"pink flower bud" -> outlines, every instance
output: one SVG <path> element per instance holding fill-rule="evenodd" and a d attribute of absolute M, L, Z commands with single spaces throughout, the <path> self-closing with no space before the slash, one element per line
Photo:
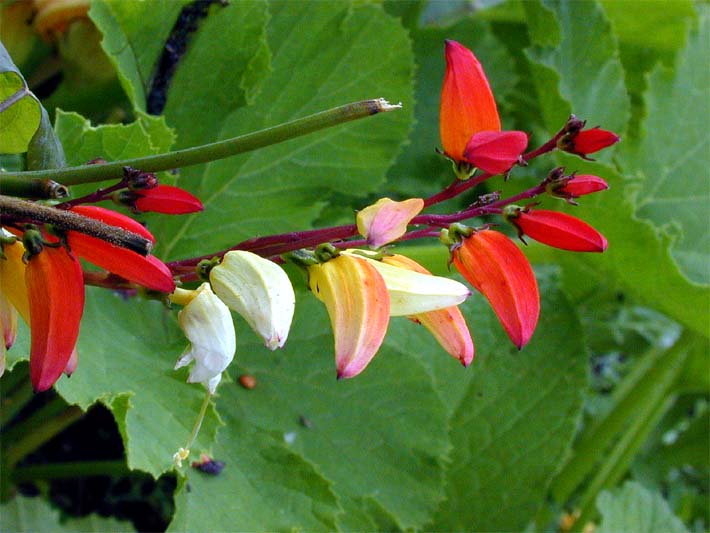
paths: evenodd
<path fill-rule="evenodd" d="M 563 180 L 558 187 L 553 181 L 552 193 L 557 196 L 561 196 L 565 198 L 574 198 L 608 189 L 609 187 L 606 181 L 599 177 L 594 175 L 572 175 L 569 180 Z"/>
<path fill-rule="evenodd" d="M 493 175 L 506 172 L 518 161 L 528 144 L 528 136 L 522 131 L 483 131 L 473 135 L 467 144 L 464 153 L 465 160 L 487 173 Z"/>

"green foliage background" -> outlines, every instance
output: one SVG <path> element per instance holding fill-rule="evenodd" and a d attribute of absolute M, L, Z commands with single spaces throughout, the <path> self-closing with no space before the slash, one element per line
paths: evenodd
<path fill-rule="evenodd" d="M 322 306 L 307 293 L 300 273 L 289 271 L 298 290 L 296 320 L 285 350 L 269 353 L 238 317 L 238 352 L 192 452 L 206 451 L 228 464 L 221 476 L 211 477 L 189 467 L 180 471 L 171 530 L 513 530 L 554 528 L 563 510 L 582 509 L 581 521 L 601 518 L 601 530 L 673 531 L 708 526 L 708 267 L 709 133 L 709 6 L 690 2 L 646 3 L 575 1 L 482 2 L 479 9 L 462 2 L 299 2 L 247 0 L 212 6 L 176 69 L 162 117 L 144 113 L 154 67 L 184 2 L 95 0 L 89 13 L 121 90 L 66 75 L 57 93 L 77 92 L 88 102 L 113 94 L 99 113 L 94 104 L 52 96 L 46 103 L 69 166 L 101 156 L 112 161 L 205 143 L 260 129 L 351 101 L 379 97 L 403 103 L 404 110 L 345 125 L 240 156 L 180 170 L 178 176 L 163 176 L 202 197 L 205 212 L 183 217 L 144 217 L 159 241 L 157 255 L 169 260 L 210 253 L 255 235 L 299 230 L 351 219 L 353 211 L 386 194 L 402 198 L 433 194 L 452 180 L 449 164 L 434 153 L 438 141 L 438 100 L 444 66 L 442 41 L 451 37 L 473 49 L 487 70 L 506 128 L 529 131 L 535 146 L 555 134 L 571 113 L 619 133 L 624 141 L 591 163 L 562 153 L 517 170 L 509 183 L 492 186 L 516 191 L 556 166 L 607 178 L 612 188 L 571 208 L 547 198 L 547 207 L 572 211 L 607 235 L 610 249 L 600 256 L 564 253 L 532 244 L 526 251 L 536 267 L 543 297 L 541 322 L 531 344 L 517 353 L 483 299 L 474 295 L 463 307 L 476 341 L 476 361 L 465 371 L 413 322 L 393 320 L 384 346 L 364 375 L 336 383 L 328 319 Z M 186 343 L 172 313 L 153 301 L 125 301 L 100 289 L 89 289 L 80 342 L 80 369 L 55 387 L 66 401 L 86 409 L 98 401 L 112 410 L 124 442 L 127 467 L 159 476 L 172 470 L 172 455 L 189 434 L 204 391 L 171 368 Z M 2 504 L 4 528 L 20 530 L 58 529 L 57 513 L 42 502 L 17 497 Z M 444 247 L 418 246 L 408 250 L 438 273 L 446 272 Z M 8 67 L 0 73 L 0 98 L 17 86 L 17 73 Z M 8 367 L 27 357 L 26 335 L 8 354 Z M 118 529 L 115 523 L 65 524 L 65 530 Z M 590 360 L 605 361 L 616 354 L 626 358 L 626 365 L 591 369 Z M 243 372 L 256 376 L 258 387 L 248 391 L 235 382 Z M 33 53 L 13 58 L 20 70 L 33 68 Z M 38 106 L 28 98 L 26 116 L 39 123 Z M 109 119 L 111 105 L 127 113 L 121 123 Z M 612 373 L 611 386 L 599 385 L 602 372 Z M 693 404 L 692 414 L 675 406 Z"/>

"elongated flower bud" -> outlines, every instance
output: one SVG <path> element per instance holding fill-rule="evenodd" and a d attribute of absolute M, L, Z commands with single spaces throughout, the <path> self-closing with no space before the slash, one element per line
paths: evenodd
<path fill-rule="evenodd" d="M 141 212 L 153 212 L 165 214 L 185 214 L 198 212 L 204 209 L 202 202 L 196 197 L 187 191 L 178 187 L 167 185 L 159 185 L 152 188 L 135 191 L 131 191 L 124 196 L 125 200 L 131 204 L 136 211 Z M 130 200 L 134 198 L 132 202 Z"/>
<path fill-rule="evenodd" d="M 464 152 L 464 159 L 474 166 L 492 175 L 506 172 L 518 161 L 528 144 L 528 136 L 522 131 L 485 131 L 474 134 L 468 142 Z"/>
<path fill-rule="evenodd" d="M 504 212 L 508 220 L 518 228 L 521 233 L 543 244 L 564 250 L 580 252 L 602 252 L 606 249 L 608 244 L 606 238 L 594 228 L 585 222 L 568 214 L 554 211 L 540 210 L 527 210 L 514 206 L 508 206 Z"/>
<path fill-rule="evenodd" d="M 474 343 L 462 313 L 456 305 L 441 309 L 414 315 L 408 317 L 424 326 L 447 352 L 467 367 L 474 359 Z M 383 257 L 382 262 L 399 268 L 408 269 L 426 275 L 432 275 L 429 271 L 408 257 L 397 254 Z"/>
<path fill-rule="evenodd" d="M 474 134 L 483 131 L 500 131 L 501 126 L 496 104 L 490 87 L 482 66 L 471 51 L 456 41 L 448 40 L 445 43 L 446 69 L 440 103 L 440 132 L 442 145 L 446 155 L 456 161 L 464 161 L 464 151 L 468 142 Z"/>
<path fill-rule="evenodd" d="M 359 233 L 365 237 L 372 248 L 378 248 L 397 239 L 406 233 L 408 223 L 424 208 L 424 200 L 417 198 L 397 202 L 387 198 L 383 198 L 357 213 L 357 225 Z"/>
<path fill-rule="evenodd" d="M 595 127 L 587 130 L 584 130 L 562 137 L 558 143 L 558 147 L 562 150 L 579 155 L 586 158 L 588 154 L 594 153 L 619 142 L 620 137 L 612 132 Z"/>
<path fill-rule="evenodd" d="M 56 248 L 45 247 L 42 251 L 31 257 L 28 262 L 25 277 L 30 307 L 31 348 L 30 353 L 30 373 L 33 386 L 37 392 L 49 389 L 58 379 L 69 363 L 77 341 L 84 304 L 83 273 L 79 262 L 62 247 Z"/>
<path fill-rule="evenodd" d="M 195 364 L 189 373 L 188 382 L 193 383 L 202 383 L 213 395 L 221 379 L 222 372 L 226 369 L 233 359 L 236 347 L 236 340 L 234 326 L 229 309 L 212 291 L 209 283 L 204 283 L 193 293 L 192 298 L 178 314 L 178 319 L 180 326 L 191 344 L 177 361 L 175 369 L 185 366 L 194 360 Z"/>
<path fill-rule="evenodd" d="M 316 297 L 324 303 L 329 315 L 334 335 L 336 365 L 338 378 L 349 378 L 357 375 L 364 370 L 375 355 L 382 343 L 388 326 L 390 301 L 385 283 L 378 271 L 370 262 L 364 259 L 342 254 L 326 262 L 308 267 L 310 289 Z"/>
<path fill-rule="evenodd" d="M 562 180 L 558 183 L 550 182 L 548 190 L 554 195 L 566 198 L 575 198 L 600 191 L 607 190 L 609 187 L 606 181 L 599 177 L 594 175 L 574 175 Z"/>
<path fill-rule="evenodd" d="M 411 269 L 394 266 L 381 261 L 365 258 L 369 262 L 375 267 L 384 280 L 390 299 L 389 316 L 409 316 L 445 308 L 462 303 L 470 294 L 470 290 L 464 285 L 452 279 L 418 272 Z M 360 251 L 347 250 L 342 254 L 359 254 Z"/>
<path fill-rule="evenodd" d="M 67 231 L 67 241 L 72 251 L 81 257 L 94 264 L 128 280 L 153 290 L 169 293 L 174 290 L 175 286 L 172 274 L 167 266 L 154 256 L 150 255 L 145 257 L 135 252 L 109 243 L 100 239 L 75 231 Z M 92 206 L 76 206 L 71 211 L 136 233 L 154 242 L 154 237 L 141 224 L 130 218 L 110 210 Z"/>
<path fill-rule="evenodd" d="M 516 245 L 502 233 L 491 230 L 482 230 L 473 233 L 464 239 L 452 252 L 453 262 L 459 272 L 482 294 L 486 297 L 511 340 L 520 349 L 530 340 L 538 321 L 540 307 L 538 286 L 532 269 L 526 258 Z"/>
<path fill-rule="evenodd" d="M 267 348 L 274 350 L 283 346 L 287 339 L 295 307 L 295 295 L 289 279 L 283 269 L 274 263 L 253 253 L 245 251 L 229 251 L 220 264 L 211 269 L 209 276 L 214 292 L 229 308 L 238 312 L 264 341 Z"/>

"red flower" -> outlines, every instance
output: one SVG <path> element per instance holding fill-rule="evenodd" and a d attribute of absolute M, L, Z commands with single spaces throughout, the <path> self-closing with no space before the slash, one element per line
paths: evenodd
<path fill-rule="evenodd" d="M 128 280 L 153 290 L 170 293 L 174 290 L 175 286 L 172 274 L 169 269 L 162 261 L 151 255 L 145 257 L 135 252 L 109 243 L 103 240 L 75 231 L 67 231 L 67 242 L 73 252 L 90 262 Z M 138 222 L 117 212 L 94 206 L 74 206 L 71 210 L 84 216 L 99 220 L 105 223 L 131 231 L 155 242 L 153 235 Z"/>
<path fill-rule="evenodd" d="M 199 199 L 190 193 L 178 187 L 166 185 L 159 185 L 153 188 L 131 191 L 129 194 L 134 197 L 132 205 L 137 212 L 154 212 L 166 214 L 187 214 L 201 211 L 205 208 Z"/>
<path fill-rule="evenodd" d="M 468 142 L 474 134 L 483 131 L 500 131 L 501 126 L 495 101 L 487 79 L 480 63 L 471 51 L 456 41 L 445 40 L 446 69 L 440 103 L 440 132 L 443 149 L 446 155 L 456 161 L 464 160 L 464 151 Z"/>
<path fill-rule="evenodd" d="M 79 327 L 84 305 L 84 296 L 83 273 L 79 262 L 63 247 L 54 248 L 45 245 L 40 251 L 29 258 L 25 274 L 25 280 L 30 310 L 31 345 L 30 352 L 30 372 L 33 388 L 38 392 L 49 389 L 71 363 L 79 332 Z"/>
<path fill-rule="evenodd" d="M 590 129 L 568 134 L 561 139 L 558 145 L 560 149 L 579 155 L 586 158 L 586 155 L 599 151 L 616 143 L 620 140 L 619 136 L 612 132 L 595 127 Z"/>
<path fill-rule="evenodd" d="M 453 263 L 461 274 L 480 292 L 487 298 L 509 337 L 519 349 L 528 343 L 536 327 L 540 310 L 538 286 L 531 266 L 521 251 L 510 239 L 500 232 L 489 230 L 482 230 L 472 233 L 469 237 L 465 237 L 459 246 L 454 248 L 452 254 Z"/>
<path fill-rule="evenodd" d="M 518 228 L 519 232 L 537 241 L 559 249 L 581 252 L 603 252 L 607 247 L 607 239 L 590 225 L 583 221 L 570 215 L 561 212 L 542 210 L 527 210 L 514 206 L 507 206 L 505 214 L 506 218 Z"/>
<path fill-rule="evenodd" d="M 528 144 L 528 136 L 522 131 L 485 131 L 474 134 L 468 142 L 464 154 L 465 160 L 487 173 L 493 175 L 506 172 L 516 163 Z"/>

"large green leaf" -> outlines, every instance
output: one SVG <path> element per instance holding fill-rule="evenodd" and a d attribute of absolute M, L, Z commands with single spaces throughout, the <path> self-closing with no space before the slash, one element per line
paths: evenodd
<path fill-rule="evenodd" d="M 120 521 L 113 518 L 107 518 L 96 515 L 91 515 L 80 518 L 71 518 L 60 522 L 60 511 L 53 508 L 41 497 L 30 498 L 22 496 L 18 496 L 0 506 L 0 513 L 2 520 L 3 531 L 12 532 L 26 532 L 31 531 L 39 533 L 48 532 L 71 532 L 84 533 L 108 531 L 115 532 L 132 532 L 136 530 L 130 522 Z"/>
<path fill-rule="evenodd" d="M 605 491 L 599 494 L 596 503 L 599 510 L 602 515 L 602 520 L 596 531 L 600 533 L 614 533 L 622 531 L 678 533 L 684 533 L 688 531 L 678 517 L 674 515 L 667 503 L 660 494 L 651 492 L 636 482 L 628 481 L 621 488 L 611 491 Z"/>
<path fill-rule="evenodd" d="M 447 480 L 447 499 L 442 505 L 432 526 L 435 530 L 520 531 L 531 521 L 544 501 L 545 489 L 572 441 L 580 415 L 587 376 L 587 358 L 583 337 L 579 333 L 581 327 L 570 304 L 552 282 L 543 278 L 540 286 L 543 297 L 541 319 L 531 343 L 518 353 L 502 333 L 498 324 L 493 324 L 494 334 L 490 332 L 491 312 L 481 305 L 476 314 L 488 315 L 489 332 L 485 330 L 486 321 L 474 320 L 477 345 L 477 354 L 472 374 L 451 419 L 451 437 L 454 448 L 450 456 Z M 445 391 L 453 380 L 439 385 Z M 483 344 L 479 332 L 486 333 Z"/>
<path fill-rule="evenodd" d="M 233 109 L 234 104 L 244 100 L 249 93 L 243 91 L 244 78 L 226 77 L 218 83 L 199 87 L 199 93 L 191 95 L 195 102 L 204 103 L 203 108 L 175 105 L 195 82 L 178 71 L 170 92 L 166 112 L 168 123 L 176 129 L 180 143 L 204 141 L 247 133 L 353 101 L 377 97 L 403 102 L 406 109 L 344 125 L 247 154 L 182 171 L 180 184 L 198 194 L 205 205 L 205 212 L 198 215 L 165 221 L 160 233 L 164 236 L 166 255 L 172 258 L 209 252 L 232 245 L 242 238 L 307 228 L 318 215 L 332 191 L 364 196 L 383 183 L 385 171 L 396 155 L 411 120 L 411 82 L 412 62 L 408 37 L 400 24 L 374 5 L 352 7 L 345 3 L 327 2 L 316 4 L 284 2 L 270 5 L 271 18 L 268 27 L 268 42 L 273 54 L 271 76 L 263 82 L 260 92 L 249 106 Z M 202 54 L 197 39 L 191 53 L 198 57 Z M 341 205 L 343 211 L 359 206 Z M 213 41 L 203 44 L 213 50 Z M 205 132 L 197 138 L 193 131 Z M 220 109 L 218 114 L 206 109 Z"/>
<path fill-rule="evenodd" d="M 40 123 L 41 117 L 41 106 L 39 102 L 29 89 L 24 79 L 0 41 L 0 132 L 0 153 L 20 153 L 25 152 Z"/>
<path fill-rule="evenodd" d="M 256 377 L 258 384 L 252 391 L 229 385 L 222 391 L 219 406 L 230 410 L 233 417 L 278 435 L 295 452 L 317 465 L 319 471 L 330 481 L 346 514 L 339 519 L 340 527 L 355 530 L 367 529 L 384 522 L 395 522 L 400 527 L 420 527 L 428 520 L 443 492 L 442 462 L 449 446 L 447 432 L 447 410 L 433 387 L 431 378 L 414 353 L 435 351 L 438 356 L 447 358 L 430 338 L 423 345 L 415 341 L 407 343 L 399 326 L 406 326 L 408 331 L 417 329 L 415 325 L 401 319 L 396 321 L 385 345 L 364 373 L 351 380 L 336 380 L 332 334 L 328 329 L 325 308 L 308 293 L 298 293 L 297 314 L 286 349 L 277 353 L 266 352 L 251 332 L 239 336 L 247 343 L 238 348 L 237 363 L 229 370 L 236 378 L 239 369 Z M 219 441 L 240 439 L 239 426 L 230 423 L 220 431 Z"/>
<path fill-rule="evenodd" d="M 707 155 L 710 151 L 710 134 L 707 129 L 710 114 L 707 104 L 710 99 L 710 71 L 707 67 L 707 57 L 710 52 L 710 10 L 705 5 L 701 10 L 698 29 L 691 33 L 686 48 L 679 57 L 675 70 L 670 70 L 659 67 L 651 75 L 646 95 L 647 119 L 643 125 L 645 134 L 639 143 L 626 146 L 623 154 L 622 165 L 627 173 L 642 180 L 635 196 L 638 216 L 653 222 L 656 226 L 675 236 L 670 251 L 684 274 L 695 283 L 710 284 L 710 237 L 708 233 L 708 203 L 710 199 L 710 172 L 707 165 Z"/>
<path fill-rule="evenodd" d="M 190 0 L 152 0 L 148 2 L 127 2 L 119 0 L 102 0 L 92 3 L 89 15 L 103 35 L 102 47 L 115 66 L 122 86 L 133 105 L 138 109 L 145 110 L 147 93 L 159 58 L 165 43 L 182 8 Z"/>
<path fill-rule="evenodd" d="M 569 2 L 557 0 L 546 0 L 543 4 L 536 2 L 524 2 L 527 13 L 550 10 L 554 14 L 559 26 L 559 39 L 552 48 L 551 37 L 555 35 L 554 27 L 550 28 L 549 18 L 537 24 L 530 24 L 529 31 L 533 46 L 526 52 L 535 66 L 533 70 L 536 78 L 543 115 L 550 134 L 556 132 L 566 121 L 570 113 L 588 121 L 590 126 L 601 125 L 620 134 L 624 132 L 629 116 L 629 101 L 624 84 L 624 72 L 618 57 L 617 44 L 609 23 L 600 7 L 592 0 Z M 558 91 L 564 105 L 560 105 L 555 96 Z M 559 80 L 556 86 L 550 86 L 555 77 Z M 541 20 L 538 16 L 532 20 Z"/>

